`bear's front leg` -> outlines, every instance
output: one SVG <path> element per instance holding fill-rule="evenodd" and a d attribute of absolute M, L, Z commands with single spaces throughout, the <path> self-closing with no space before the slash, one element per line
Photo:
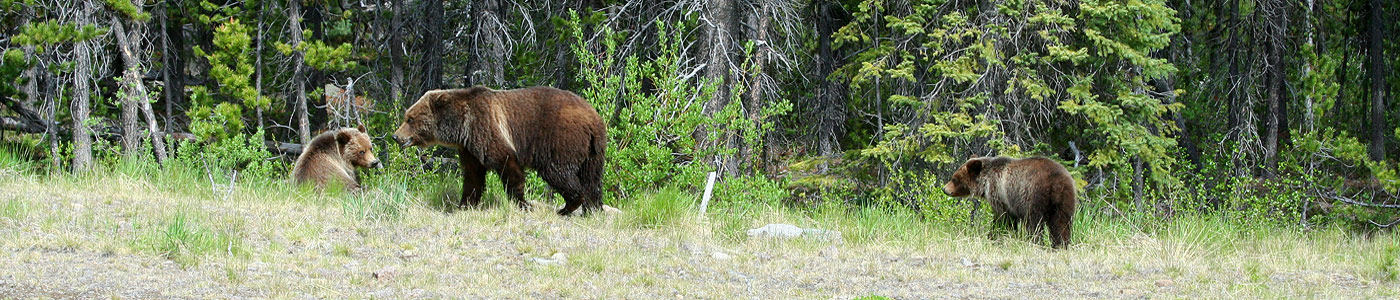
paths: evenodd
<path fill-rule="evenodd" d="M 484 186 L 484 182 L 486 170 L 475 156 L 470 155 L 464 151 L 459 154 L 459 161 L 461 168 L 463 180 L 462 191 L 462 195 L 460 201 L 460 206 L 473 208 L 478 207 Z"/>

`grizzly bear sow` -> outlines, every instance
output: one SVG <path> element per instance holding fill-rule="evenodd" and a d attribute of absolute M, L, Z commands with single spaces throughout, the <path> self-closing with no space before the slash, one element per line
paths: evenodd
<path fill-rule="evenodd" d="M 380 161 L 375 156 L 370 138 L 362 126 L 358 128 L 346 128 L 328 131 L 318 135 L 305 145 L 292 170 L 291 175 L 292 181 L 297 184 L 311 183 L 322 189 L 328 184 L 337 184 L 351 190 L 359 189 L 354 167 L 376 168 L 380 167 Z"/>
<path fill-rule="evenodd" d="M 942 188 L 946 194 L 956 197 L 970 196 L 983 199 L 991 205 L 995 216 L 994 225 L 1014 230 L 1019 224 L 1039 242 L 1044 227 L 1048 227 L 1054 248 L 1063 248 L 1071 237 L 1072 218 L 1075 212 L 1076 200 L 1075 184 L 1067 169 L 1055 161 L 1041 157 L 1015 159 L 999 156 L 995 157 L 969 159 L 954 173 L 951 180 Z"/>
<path fill-rule="evenodd" d="M 582 206 L 585 214 L 601 207 L 601 183 L 606 143 L 605 127 L 596 110 L 582 98 L 571 92 L 548 87 L 536 87 L 513 90 L 497 90 L 477 86 L 465 89 L 428 91 L 406 111 L 404 122 L 394 133 L 395 138 L 406 145 L 421 146 L 440 145 L 458 150 L 463 176 L 462 205 L 472 207 L 478 205 L 484 184 L 484 173 L 489 170 L 498 173 L 509 196 L 523 209 L 531 207 L 523 198 L 524 168 L 536 170 L 541 178 L 564 197 L 566 204 L 558 213 L 565 216 Z"/>

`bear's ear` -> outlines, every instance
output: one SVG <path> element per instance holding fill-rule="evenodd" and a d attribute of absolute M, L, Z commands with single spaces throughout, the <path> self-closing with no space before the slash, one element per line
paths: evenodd
<path fill-rule="evenodd" d="M 447 104 L 443 96 L 444 92 L 440 91 L 432 91 L 430 95 L 428 95 L 426 100 L 428 101 L 430 109 L 433 111 L 439 111 L 444 108 Z"/>
<path fill-rule="evenodd" d="M 970 159 L 965 165 L 968 171 L 969 175 L 975 177 L 982 171 L 983 167 L 982 160 L 976 159 Z"/>
<path fill-rule="evenodd" d="M 356 128 L 359 132 L 364 133 L 368 133 L 366 129 L 364 124 L 359 124 Z"/>
<path fill-rule="evenodd" d="M 344 146 L 349 143 L 352 137 L 351 133 L 344 130 L 340 130 L 336 135 L 336 140 L 339 146 Z"/>

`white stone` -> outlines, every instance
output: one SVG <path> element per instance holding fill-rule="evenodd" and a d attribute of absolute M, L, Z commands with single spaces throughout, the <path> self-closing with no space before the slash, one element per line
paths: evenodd
<path fill-rule="evenodd" d="M 809 228 L 805 229 L 789 224 L 769 224 L 759 228 L 753 229 L 747 231 L 748 236 L 752 237 L 769 238 L 792 238 L 802 236 L 819 240 L 834 241 L 839 241 L 843 238 L 840 231 Z"/>
<path fill-rule="evenodd" d="M 716 251 L 711 254 L 711 257 L 717 260 L 728 260 L 732 258 L 730 255 L 723 252 Z"/>

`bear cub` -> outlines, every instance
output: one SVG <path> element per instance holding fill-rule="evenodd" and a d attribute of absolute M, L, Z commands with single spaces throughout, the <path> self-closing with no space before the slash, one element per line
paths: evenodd
<path fill-rule="evenodd" d="M 316 136 L 306 145 L 295 163 L 291 172 L 291 182 L 298 184 L 313 184 L 319 189 L 334 184 L 353 191 L 360 188 L 355 170 L 356 167 L 367 168 L 377 168 L 381 166 L 373 151 L 373 146 L 369 135 L 365 133 L 364 126 L 356 128 L 344 128 L 325 132 Z"/>
<path fill-rule="evenodd" d="M 1052 247 L 1064 248 L 1071 237 L 1072 218 L 1075 213 L 1076 201 L 1075 182 L 1065 167 L 1054 161 L 1043 157 L 1019 159 L 999 156 L 982 158 L 971 158 L 955 171 L 950 181 L 942 189 L 948 196 L 980 198 L 991 205 L 994 215 L 994 226 L 1015 230 L 1020 226 L 1037 241 L 1041 240 L 1044 228 L 1048 228 L 1052 241 Z"/>

